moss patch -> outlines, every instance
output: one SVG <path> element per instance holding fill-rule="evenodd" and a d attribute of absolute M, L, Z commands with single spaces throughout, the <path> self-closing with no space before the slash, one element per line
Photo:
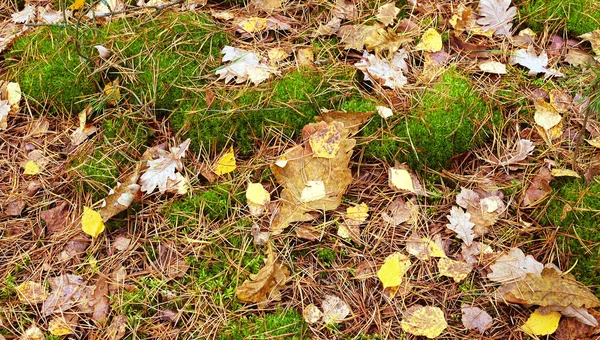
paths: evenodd
<path fill-rule="evenodd" d="M 547 24 L 553 28 L 566 28 L 569 33 L 576 36 L 598 29 L 600 22 L 600 3 L 596 0 L 527 0 L 517 4 L 519 10 L 520 16 L 535 32 L 541 32 Z"/>
<path fill-rule="evenodd" d="M 445 166 L 451 157 L 466 151 L 471 148 L 473 143 L 482 140 L 485 135 L 484 122 L 491 116 L 491 108 L 476 92 L 466 77 L 454 70 L 449 70 L 444 74 L 436 85 L 427 89 L 419 99 L 414 99 L 414 107 L 411 111 L 410 116 L 385 121 L 381 119 L 374 119 L 364 128 L 364 135 L 375 138 L 365 148 L 367 156 L 386 160 L 390 162 L 396 159 L 408 163 L 413 168 L 422 168 L 426 163 L 429 167 L 436 168 Z"/>
<path fill-rule="evenodd" d="M 168 216 L 173 224 L 179 224 L 186 223 L 201 213 L 211 220 L 225 220 L 236 206 L 240 206 L 245 203 L 245 193 L 241 191 L 230 192 L 235 189 L 226 184 L 219 184 L 211 187 L 204 191 L 191 194 L 184 198 L 180 198 L 172 203 L 169 209 Z"/>
<path fill-rule="evenodd" d="M 589 186 L 581 180 L 571 182 L 561 181 L 554 184 L 556 195 L 549 205 L 545 216 L 543 216 L 542 223 L 559 226 L 559 246 L 565 253 L 569 261 L 569 267 L 577 263 L 572 272 L 577 280 L 587 285 L 599 286 L 600 282 L 597 275 L 600 271 L 600 233 L 598 233 L 598 222 L 600 218 L 600 183 L 595 183 Z"/>
<path fill-rule="evenodd" d="M 290 339 L 304 339 L 306 335 L 305 333 L 307 328 L 302 316 L 297 310 L 288 310 L 286 311 L 279 311 L 271 313 L 261 313 L 260 315 L 244 316 L 234 322 L 231 322 L 222 332 L 218 339 L 232 339 L 236 340 L 251 339 L 268 339 L 276 337 L 284 337 Z"/>

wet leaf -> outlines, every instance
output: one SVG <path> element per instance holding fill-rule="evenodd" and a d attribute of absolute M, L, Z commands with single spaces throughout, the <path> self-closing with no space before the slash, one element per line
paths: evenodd
<path fill-rule="evenodd" d="M 561 314 L 557 312 L 551 312 L 547 314 L 540 314 L 538 309 L 533 312 L 526 322 L 526 323 L 521 326 L 521 329 L 528 334 L 533 335 L 546 335 L 553 334 L 557 330 L 560 320 Z"/>
<path fill-rule="evenodd" d="M 105 227 L 102 217 L 99 212 L 87 207 L 84 207 L 84 211 L 81 220 L 82 230 L 87 234 L 93 237 L 93 238 L 97 237 L 104 231 Z"/>
<path fill-rule="evenodd" d="M 440 335 L 448 326 L 443 311 L 437 307 L 414 305 L 405 312 L 405 315 L 401 322 L 402 329 L 406 332 L 418 336 L 424 336 L 428 338 L 434 338 Z"/>
<path fill-rule="evenodd" d="M 489 328 L 490 328 L 493 322 L 493 318 L 484 310 L 478 307 L 470 307 L 466 305 L 461 305 L 462 318 L 462 322 L 465 327 L 469 330 L 473 329 L 477 329 L 482 334 Z"/>

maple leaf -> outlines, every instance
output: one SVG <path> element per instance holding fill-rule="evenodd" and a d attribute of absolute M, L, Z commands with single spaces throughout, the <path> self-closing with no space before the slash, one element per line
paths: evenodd
<path fill-rule="evenodd" d="M 447 228 L 456 232 L 458 237 L 468 246 L 472 245 L 475 235 L 473 231 L 475 224 L 470 221 L 471 215 L 458 207 L 453 206 L 451 210 L 450 215 L 446 215 L 450 223 L 446 225 Z"/>
<path fill-rule="evenodd" d="M 348 139 L 348 130 L 339 122 L 326 123 L 323 121 L 305 126 L 303 130 L 303 135 L 307 140 L 314 134 L 318 134 L 323 130 L 336 130 L 341 126 L 340 135 L 329 142 L 339 145 L 335 148 L 325 147 L 330 150 L 337 149 L 333 158 L 318 157 L 311 148 L 309 142 L 305 142 L 286 151 L 271 167 L 277 182 L 284 187 L 280 196 L 281 205 L 271 223 L 270 230 L 275 235 L 281 233 L 291 222 L 312 220 L 312 217 L 305 215 L 306 212 L 316 210 L 325 211 L 337 209 L 341 202 L 341 197 L 352 180 L 351 172 L 348 166 L 352 153 L 352 149 L 357 142 L 353 139 Z"/>
<path fill-rule="evenodd" d="M 165 193 L 169 186 L 168 180 L 176 181 L 177 177 L 175 173 L 176 170 L 181 170 L 183 166 L 181 160 L 190 144 L 190 139 L 188 139 L 177 147 L 171 147 L 169 152 L 160 148 L 154 148 L 147 151 L 149 153 L 155 152 L 159 155 L 156 159 L 147 160 L 147 165 L 148 167 L 141 176 L 139 180 L 141 186 L 140 190 L 149 194 L 153 192 L 158 187 L 160 193 Z"/>
<path fill-rule="evenodd" d="M 479 15 L 482 17 L 477 20 L 478 24 L 483 25 L 482 30 L 493 30 L 496 35 L 510 37 L 511 35 L 510 29 L 512 28 L 512 21 L 517 13 L 516 7 L 510 7 L 511 3 L 511 0 L 481 0 L 479 4 Z"/>
<path fill-rule="evenodd" d="M 544 306 L 571 306 L 575 308 L 585 307 L 588 308 L 594 308 L 600 306 L 600 302 L 596 296 L 591 292 L 589 288 L 576 281 L 572 275 L 564 274 L 562 275 L 553 268 L 544 268 L 540 275 L 528 273 L 525 278 L 516 282 L 502 286 L 499 291 L 502 297 L 508 302 Z"/>
<path fill-rule="evenodd" d="M 217 69 L 215 73 L 219 76 L 218 80 L 225 79 L 226 84 L 235 78 L 235 82 L 238 84 L 245 82 L 249 80 L 257 85 L 269 78 L 271 74 L 277 73 L 277 71 L 263 62 L 260 62 L 258 57 L 255 53 L 241 49 L 235 48 L 231 46 L 225 46 L 220 53 L 224 54 L 222 61 L 225 62 L 232 61 L 228 64 Z"/>
<path fill-rule="evenodd" d="M 492 271 L 487 277 L 487 278 L 495 282 L 511 282 L 524 279 L 528 275 L 540 276 L 544 268 L 543 264 L 537 261 L 530 255 L 526 256 L 519 248 L 512 248 L 508 254 L 500 256 L 493 265 L 489 266 Z"/>
<path fill-rule="evenodd" d="M 490 328 L 493 322 L 493 318 L 484 310 L 478 307 L 470 307 L 466 305 L 461 305 L 462 318 L 462 322 L 464 326 L 468 329 L 477 329 L 482 334 L 489 328 Z"/>
<path fill-rule="evenodd" d="M 280 301 L 281 297 L 280 289 L 284 288 L 286 283 L 289 278 L 289 271 L 287 267 L 277 262 L 274 257 L 270 249 L 269 254 L 264 267 L 259 270 L 257 274 L 251 274 L 250 279 L 245 281 L 242 285 L 236 288 L 235 293 L 239 300 L 246 302 L 257 303 L 263 305 L 270 300 Z"/>
<path fill-rule="evenodd" d="M 544 51 L 538 56 L 535 51 L 533 46 L 529 46 L 527 50 L 523 49 L 518 50 L 511 56 L 510 63 L 513 64 L 518 64 L 525 67 L 529 69 L 528 76 L 534 76 L 542 72 L 545 76 L 545 78 L 553 76 L 558 77 L 564 76 L 562 73 L 556 70 L 547 68 L 548 62 L 548 54 Z"/>

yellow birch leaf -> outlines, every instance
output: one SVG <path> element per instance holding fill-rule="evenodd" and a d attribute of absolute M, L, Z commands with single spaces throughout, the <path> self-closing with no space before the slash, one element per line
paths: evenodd
<path fill-rule="evenodd" d="M 69 7 L 69 9 L 74 10 L 78 10 L 82 9 L 86 2 L 86 0 L 75 0 Z"/>
<path fill-rule="evenodd" d="M 57 336 L 61 336 L 70 334 L 74 333 L 71 327 L 61 315 L 50 320 L 48 326 L 48 331 L 53 335 Z"/>
<path fill-rule="evenodd" d="M 247 188 L 246 195 L 247 201 L 251 202 L 258 205 L 264 205 L 270 201 L 270 195 L 268 191 L 264 189 L 263 185 L 260 183 L 249 183 Z"/>
<path fill-rule="evenodd" d="M 252 17 L 243 21 L 239 24 L 241 28 L 245 31 L 249 33 L 252 33 L 262 31 L 267 29 L 267 20 L 264 18 Z"/>
<path fill-rule="evenodd" d="M 361 222 L 363 222 L 368 218 L 369 214 L 368 215 L 369 207 L 364 203 L 360 203 L 362 204 L 352 207 L 348 207 L 346 213 L 346 217 L 354 221 Z"/>
<path fill-rule="evenodd" d="M 19 103 L 21 99 L 21 90 L 19 84 L 14 82 L 9 82 L 6 87 L 7 97 L 8 103 L 11 107 L 12 106 Z"/>
<path fill-rule="evenodd" d="M 560 312 L 551 312 L 544 315 L 540 313 L 538 308 L 536 311 L 534 311 L 526 322 L 521 328 L 525 332 L 531 335 L 548 335 L 553 334 L 557 330 L 561 316 Z"/>
<path fill-rule="evenodd" d="M 586 143 L 587 142 L 591 145 L 597 148 L 600 148 L 600 137 L 596 137 L 592 139 L 586 139 Z"/>
<path fill-rule="evenodd" d="M 440 275 L 449 277 L 454 278 L 455 282 L 459 282 L 463 280 L 468 276 L 472 269 L 471 265 L 465 262 L 457 261 L 446 258 L 441 258 L 438 262 L 438 268 Z"/>
<path fill-rule="evenodd" d="M 33 161 L 30 160 L 26 162 L 25 167 L 24 174 L 27 175 L 35 175 L 40 173 L 41 171 L 39 166 Z"/>
<path fill-rule="evenodd" d="M 420 42 L 415 48 L 415 50 L 420 50 L 428 52 L 437 52 L 441 50 L 443 45 L 441 35 L 433 28 L 429 28 L 423 35 Z"/>
<path fill-rule="evenodd" d="M 575 171 L 568 169 L 553 168 L 551 171 L 552 176 L 555 177 L 573 177 L 580 178 L 580 175 Z"/>
<path fill-rule="evenodd" d="M 387 257 L 384 263 L 379 270 L 377 274 L 383 285 L 384 289 L 388 287 L 394 287 L 399 286 L 402 281 L 404 276 L 408 270 L 411 264 L 409 257 L 401 253 L 397 252 Z"/>
<path fill-rule="evenodd" d="M 36 282 L 32 281 L 28 281 L 23 283 L 16 287 L 18 297 L 21 302 L 26 302 L 31 304 L 35 304 L 43 302 L 47 299 L 48 295 L 45 290 L 44 286 Z"/>
<path fill-rule="evenodd" d="M 536 111 L 534 115 L 534 119 L 537 124 L 546 130 L 549 130 L 561 122 L 562 118 L 558 111 L 549 103 L 544 100 L 539 100 L 535 105 Z"/>
<path fill-rule="evenodd" d="M 218 159 L 213 167 L 213 172 L 220 176 L 224 174 L 230 173 L 236 169 L 236 163 L 234 151 L 233 147 L 230 147 L 229 151 L 224 154 Z"/>
<path fill-rule="evenodd" d="M 118 79 L 111 82 L 107 83 L 104 88 L 104 93 L 107 98 L 107 104 L 111 106 L 115 106 L 121 98 L 120 92 L 119 83 Z"/>
<path fill-rule="evenodd" d="M 411 175 L 406 169 L 402 169 L 390 168 L 389 177 L 390 186 L 395 189 L 408 191 L 411 192 L 415 192 Z"/>
<path fill-rule="evenodd" d="M 417 305 L 408 309 L 405 313 L 406 316 L 402 319 L 401 324 L 403 330 L 408 333 L 418 336 L 424 336 L 428 338 L 434 338 L 439 336 L 448 326 L 443 312 L 440 308 L 427 306 L 427 307 Z"/>
<path fill-rule="evenodd" d="M 432 240 L 428 238 L 424 237 L 423 236 L 422 240 L 427 246 L 427 253 L 429 257 L 433 257 L 446 258 L 446 255 L 444 251 Z"/>
<path fill-rule="evenodd" d="M 103 232 L 105 228 L 104 223 L 102 217 L 99 213 L 92 209 L 84 206 L 84 210 L 81 222 L 82 226 L 82 230 L 87 234 L 95 238 L 101 233 Z"/>

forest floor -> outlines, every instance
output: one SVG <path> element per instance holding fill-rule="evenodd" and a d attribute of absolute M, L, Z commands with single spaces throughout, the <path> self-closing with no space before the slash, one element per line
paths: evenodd
<path fill-rule="evenodd" d="M 528 339 L 532 338 L 593 339 L 599 332 L 600 202 L 600 3 L 594 0 L 366 1 L 337 0 L 163 1 L 11 0 L 0 9 L 0 339 L 396 339 L 441 338 Z"/>

